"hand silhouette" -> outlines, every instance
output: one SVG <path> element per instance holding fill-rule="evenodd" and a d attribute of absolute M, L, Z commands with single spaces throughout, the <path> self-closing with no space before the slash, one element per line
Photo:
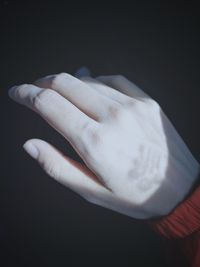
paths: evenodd
<path fill-rule="evenodd" d="M 32 157 L 36 159 L 45 171 L 56 180 L 79 194 L 90 202 L 119 212 L 135 218 L 144 219 L 168 214 L 187 194 L 196 180 L 199 169 L 199 165 L 171 123 L 165 115 L 158 103 L 131 82 L 122 76 L 102 76 L 95 79 L 88 77 L 76 78 L 66 73 L 52 75 L 39 79 L 33 84 L 26 84 L 14 87 L 9 92 L 11 98 L 35 111 L 67 139 L 83 160 L 85 164 L 81 164 L 64 155 L 47 142 L 37 139 L 28 140 L 23 147 Z"/>

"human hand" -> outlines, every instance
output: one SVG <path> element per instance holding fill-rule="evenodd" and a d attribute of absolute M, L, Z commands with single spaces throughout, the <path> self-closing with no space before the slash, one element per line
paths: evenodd
<path fill-rule="evenodd" d="M 77 78 L 65 73 L 57 75 L 51 75 L 38 80 L 33 84 L 20 85 L 11 89 L 9 93 L 12 99 L 34 110 L 67 139 L 83 160 L 85 165 L 79 163 L 71 159 L 46 142 L 38 139 L 33 139 L 26 142 L 24 148 L 32 157 L 36 159 L 45 171 L 56 180 L 79 194 L 90 202 L 119 212 L 135 218 L 148 218 L 168 214 L 187 194 L 197 178 L 199 170 L 199 165 L 160 107 L 158 103 L 152 99 L 135 85 L 122 76 L 102 76 L 95 79 L 88 77 Z"/>

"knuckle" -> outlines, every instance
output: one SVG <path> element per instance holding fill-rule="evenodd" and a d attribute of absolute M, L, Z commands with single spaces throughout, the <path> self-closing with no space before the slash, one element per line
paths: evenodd
<path fill-rule="evenodd" d="M 97 130 L 98 129 L 92 128 L 91 128 L 87 130 L 87 135 L 89 139 L 92 143 L 93 144 L 98 144 L 100 140 L 100 136 Z"/>
<path fill-rule="evenodd" d="M 82 132 L 84 132 L 84 133 L 89 131 L 91 128 L 91 123 L 88 121 L 87 121 L 84 123 L 83 124 L 81 127 Z"/>
<path fill-rule="evenodd" d="M 51 87 L 53 88 L 57 88 L 63 81 L 64 80 L 65 80 L 70 77 L 71 77 L 71 75 L 63 72 L 63 73 L 58 74 L 53 77 L 51 83 Z"/>
<path fill-rule="evenodd" d="M 99 126 L 96 127 L 96 126 L 89 124 L 87 124 L 83 132 L 82 133 L 80 138 L 78 138 L 78 142 L 76 142 L 80 153 L 87 163 L 92 164 L 93 164 L 96 162 L 98 155 L 97 151 L 98 151 L 102 143 L 102 138 L 101 131 L 99 131 Z"/>
<path fill-rule="evenodd" d="M 49 89 L 45 89 L 38 94 L 32 99 L 32 103 L 35 108 L 38 109 L 45 103 L 47 103 L 51 102 L 53 97 L 55 97 L 55 93 L 56 94 L 53 90 Z"/>
<path fill-rule="evenodd" d="M 84 143 L 88 144 L 88 143 L 93 145 L 97 145 L 100 141 L 100 134 L 99 130 L 101 130 L 97 126 L 90 123 L 86 123 L 83 127 L 83 129 L 84 135 L 82 136 L 83 140 Z"/>
<path fill-rule="evenodd" d="M 59 169 L 58 165 L 51 163 L 47 162 L 49 163 L 44 163 L 43 166 L 43 168 L 48 175 L 56 179 L 58 179 L 60 176 L 60 167 Z"/>
<path fill-rule="evenodd" d="M 151 109 L 150 104 L 149 106 L 146 102 L 142 101 L 134 100 L 132 102 L 128 103 L 127 108 L 129 110 L 132 112 L 134 112 L 134 114 L 138 114 L 142 115 L 147 114 L 147 112 L 151 111 Z"/>
<path fill-rule="evenodd" d="M 122 106 L 120 104 L 116 103 L 111 103 L 113 104 L 109 106 L 108 109 L 108 114 L 109 118 L 116 119 L 118 118 L 121 112 L 122 108 Z"/>

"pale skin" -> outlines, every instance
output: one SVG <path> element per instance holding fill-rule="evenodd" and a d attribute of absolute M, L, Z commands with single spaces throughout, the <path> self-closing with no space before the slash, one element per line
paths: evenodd
<path fill-rule="evenodd" d="M 193 156 L 184 142 L 164 113 L 158 103 L 134 84 L 122 76 L 103 76 L 95 78 L 87 77 L 77 78 L 66 73 L 51 75 L 40 79 L 33 83 L 16 86 L 9 91 L 10 97 L 17 102 L 30 108 L 36 112 L 69 141 L 73 147 L 83 160 L 85 164 L 81 164 L 64 155 L 53 146 L 45 141 L 37 139 L 28 140 L 24 145 L 24 149 L 32 156 L 51 177 L 77 193 L 90 202 L 138 219 L 146 219 L 156 216 L 162 216 L 167 214 L 173 209 L 185 198 L 195 182 L 199 172 L 199 164 Z"/>

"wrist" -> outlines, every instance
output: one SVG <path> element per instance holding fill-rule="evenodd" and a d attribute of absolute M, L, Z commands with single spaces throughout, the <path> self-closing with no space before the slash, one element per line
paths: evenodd
<path fill-rule="evenodd" d="M 185 238 L 200 229 L 200 183 L 198 178 L 196 185 L 195 183 L 196 188 L 189 194 L 185 200 L 181 203 L 168 215 L 163 217 L 147 220 L 147 223 L 159 234 L 165 238 L 170 239 Z"/>
<path fill-rule="evenodd" d="M 190 158 L 188 157 L 187 165 L 186 163 L 177 161 L 178 162 L 174 164 L 178 168 L 174 171 L 171 172 L 178 176 L 177 177 L 178 184 L 174 184 L 175 192 L 177 196 L 175 199 L 174 204 L 173 202 L 170 210 L 169 208 L 168 214 L 172 212 L 178 205 L 190 196 L 198 185 L 200 181 L 200 166 L 199 164 L 192 155 L 193 154 L 190 154 Z"/>

